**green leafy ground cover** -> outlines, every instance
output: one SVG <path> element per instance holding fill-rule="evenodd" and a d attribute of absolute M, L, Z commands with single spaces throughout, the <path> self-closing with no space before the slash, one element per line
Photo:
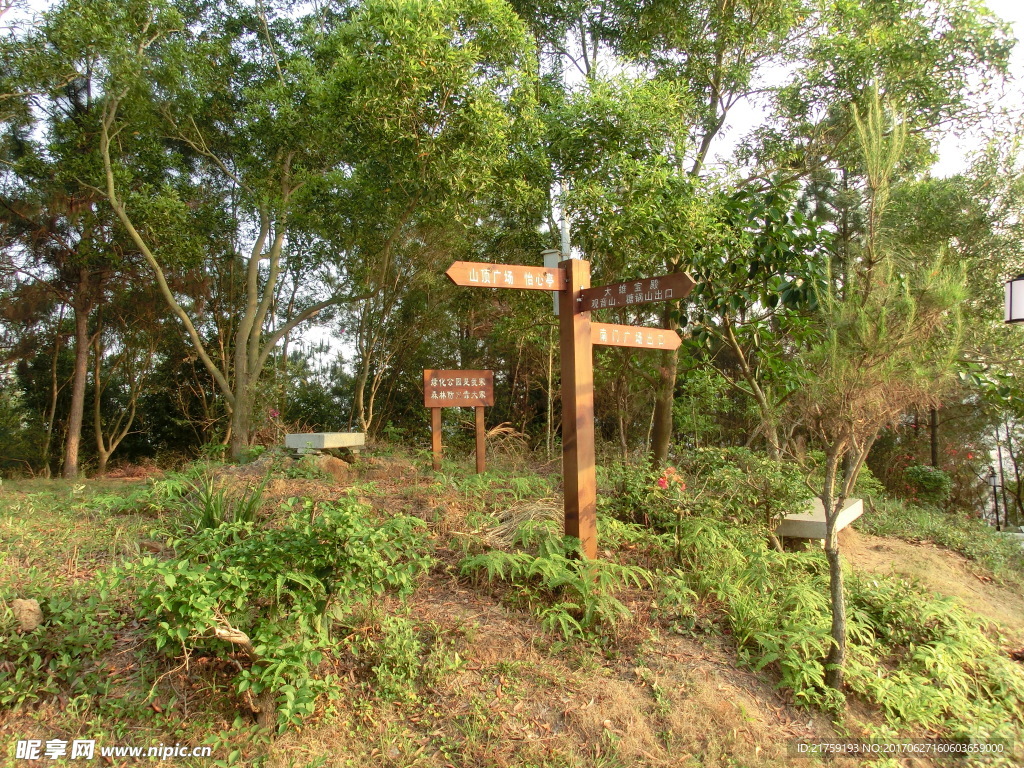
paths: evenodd
<path fill-rule="evenodd" d="M 209 744 L 217 765 L 573 765 L 769 766 L 785 763 L 785 738 L 829 736 L 1004 738 L 1021 742 L 1024 713 L 1024 673 L 1009 656 L 1010 640 L 947 599 L 895 578 L 856 576 L 849 578 L 851 647 L 845 699 L 821 685 L 828 626 L 825 562 L 818 551 L 778 552 L 763 536 L 772 505 L 749 508 L 749 494 L 773 486 L 784 495 L 793 478 L 753 455 L 715 453 L 663 474 L 619 468 L 603 477 L 599 562 L 576 558 L 576 542 L 559 536 L 556 477 L 519 471 L 476 476 L 452 463 L 441 476 L 402 456 L 362 460 L 344 486 L 328 482 L 322 469 L 263 459 L 251 470 L 203 464 L 149 483 L 8 482 L 0 492 L 0 585 L 5 599 L 0 621 L 0 731 L 8 760 L 18 738 L 95 738 L 105 744 Z M 46 622 L 33 632 L 21 633 L 6 602 L 15 597 L 39 599 Z M 751 481 L 730 496 L 739 472 Z"/>

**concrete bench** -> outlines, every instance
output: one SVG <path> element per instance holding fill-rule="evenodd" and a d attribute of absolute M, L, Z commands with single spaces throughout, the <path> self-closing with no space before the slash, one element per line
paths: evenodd
<path fill-rule="evenodd" d="M 787 515 L 777 528 L 775 532 L 777 536 L 812 539 L 825 539 L 825 513 L 823 505 L 820 499 L 816 497 L 807 502 L 807 511 Z M 839 515 L 836 527 L 837 533 L 863 514 L 863 501 L 859 499 L 847 499 Z"/>
<path fill-rule="evenodd" d="M 301 453 L 312 453 L 318 451 L 333 449 L 348 449 L 355 453 L 365 447 L 365 435 L 361 433 L 320 432 L 322 433 L 309 433 L 287 434 L 285 440 L 285 446 Z"/>

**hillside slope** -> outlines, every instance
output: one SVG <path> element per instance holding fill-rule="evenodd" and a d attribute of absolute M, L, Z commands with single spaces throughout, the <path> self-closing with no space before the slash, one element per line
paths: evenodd
<path fill-rule="evenodd" d="M 266 475 L 259 529 L 280 529 L 291 509 L 312 517 L 342 497 L 358 502 L 368 519 L 419 518 L 433 562 L 406 599 L 387 594 L 337 627 L 336 651 L 323 656 L 313 676 L 330 684 L 310 717 L 276 736 L 255 726 L 250 697 L 237 691 L 237 674 L 248 662 L 236 649 L 155 654 L 149 621 L 125 595 L 112 611 L 93 579 L 115 563 L 173 556 L 174 532 L 189 520 L 188 505 L 174 499 L 190 486 L 174 476 L 155 484 L 26 482 L 0 488 L 0 587 L 6 597 L 37 597 L 48 615 L 41 634 L 21 635 L 6 614 L 7 639 L 0 643 L 0 692 L 25 703 L 0 712 L 0 752 L 13 760 L 16 740 L 95 738 L 109 744 L 208 743 L 217 765 L 306 766 L 541 766 L 553 768 L 639 766 L 750 768 L 817 763 L 787 756 L 787 739 L 830 740 L 889 732 L 880 711 L 851 696 L 845 723 L 838 727 L 821 711 L 796 706 L 792 692 L 781 688 L 775 667 L 742 663 L 723 606 L 712 597 L 689 598 L 684 620 L 673 614 L 653 588 L 633 585 L 615 592 L 630 615 L 599 631 L 567 638 L 544 624 L 543 609 L 524 587 L 467 575 L 462 565 L 472 552 L 502 551 L 512 515 L 521 529 L 532 518 L 557 517 L 555 480 L 520 469 L 510 474 L 436 476 L 408 459 L 368 458 L 351 465 L 325 457 L 317 467 L 273 461 L 204 470 L 231 495 Z M 843 543 L 854 569 L 917 576 L 930 588 L 958 596 L 987 618 L 1018 631 L 1024 624 L 1021 598 L 976 576 L 950 552 L 850 532 Z M 633 541 L 607 539 L 601 558 L 651 568 L 671 566 Z M 46 664 L 72 664 L 73 676 L 16 677 L 34 653 Z M 400 616 L 408 631 L 387 635 L 379 621 Z M 393 677 L 406 686 L 404 694 L 384 696 L 382 684 Z M 179 766 L 210 765 L 209 760 L 182 759 Z M 862 760 L 842 759 L 831 766 L 865 765 Z M 907 758 L 902 765 L 927 766 L 929 761 Z M 138 764 L 111 758 L 106 765 Z"/>

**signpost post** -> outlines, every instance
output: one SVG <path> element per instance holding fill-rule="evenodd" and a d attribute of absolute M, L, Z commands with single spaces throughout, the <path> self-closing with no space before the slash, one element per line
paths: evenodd
<path fill-rule="evenodd" d="M 559 263 L 557 268 L 454 262 L 446 274 L 458 286 L 527 289 L 557 291 L 562 385 L 562 409 L 563 473 L 565 534 L 579 538 L 584 556 L 595 559 L 597 555 L 593 369 L 593 344 L 669 350 L 680 347 L 681 340 L 678 334 L 666 329 L 595 323 L 590 318 L 591 311 L 686 298 L 696 282 L 685 272 L 603 286 L 590 287 L 590 262 L 569 258 Z M 435 461 L 439 467 L 439 438 L 435 438 Z"/>
<path fill-rule="evenodd" d="M 442 370 L 426 369 L 424 373 L 424 402 L 426 407 L 431 409 L 432 463 L 434 471 L 440 471 L 442 454 L 441 435 L 441 407 L 475 407 L 476 453 L 476 472 L 483 473 L 486 469 L 484 407 L 493 405 L 493 372 L 488 370 Z"/>

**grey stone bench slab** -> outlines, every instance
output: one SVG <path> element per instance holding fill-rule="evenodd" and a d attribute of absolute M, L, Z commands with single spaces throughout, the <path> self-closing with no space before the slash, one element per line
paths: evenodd
<path fill-rule="evenodd" d="M 775 532 L 777 536 L 812 539 L 825 539 L 825 512 L 821 500 L 816 497 L 807 502 L 808 511 L 787 515 L 777 528 Z M 863 501 L 859 499 L 847 499 L 838 517 L 836 528 L 837 532 L 847 526 L 863 514 Z"/>
<path fill-rule="evenodd" d="M 304 453 L 330 449 L 348 449 L 356 452 L 365 447 L 365 434 L 361 433 L 323 432 L 319 433 L 309 433 L 287 434 L 285 440 L 285 447 Z"/>

